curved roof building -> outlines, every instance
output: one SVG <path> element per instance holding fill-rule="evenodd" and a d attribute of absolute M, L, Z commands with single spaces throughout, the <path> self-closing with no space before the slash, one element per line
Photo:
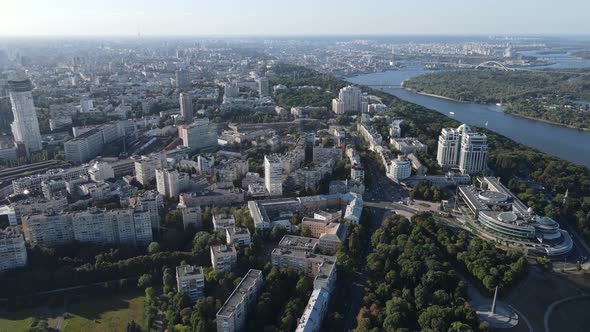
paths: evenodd
<path fill-rule="evenodd" d="M 560 228 L 559 224 L 554 220 L 548 217 L 536 216 L 533 211 L 512 194 L 497 178 L 489 177 L 478 178 L 479 186 L 459 186 L 460 195 L 488 236 L 492 236 L 507 241 L 525 243 L 527 248 L 552 256 L 568 253 L 573 247 L 573 242 L 569 234 Z"/>

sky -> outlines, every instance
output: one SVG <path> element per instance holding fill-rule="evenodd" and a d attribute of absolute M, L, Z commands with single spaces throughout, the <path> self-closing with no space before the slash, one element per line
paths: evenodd
<path fill-rule="evenodd" d="M 151 36 L 291 35 L 398 35 L 441 34 L 445 35 L 534 34 L 590 34 L 590 0 L 392 0 L 178 0 L 3 0 L 0 9 L 0 36 L 123 36 L 138 35 Z"/>

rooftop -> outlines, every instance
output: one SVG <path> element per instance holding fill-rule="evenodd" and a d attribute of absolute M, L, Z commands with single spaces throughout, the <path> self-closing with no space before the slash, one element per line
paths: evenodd
<path fill-rule="evenodd" d="M 177 277 L 198 276 L 204 276 L 203 272 L 203 268 L 200 266 L 196 266 L 184 265 L 182 266 L 177 266 L 176 269 L 176 273 Z"/>
<path fill-rule="evenodd" d="M 211 249 L 212 253 L 216 256 L 220 256 L 235 255 L 237 254 L 236 249 L 232 246 L 222 245 L 218 245 L 220 246 L 211 246 Z"/>
<path fill-rule="evenodd" d="M 235 289 L 222 306 L 217 313 L 217 316 L 226 317 L 230 317 L 233 313 L 239 304 L 244 301 L 244 297 L 252 291 L 252 287 L 255 285 L 257 280 L 262 277 L 262 271 L 258 270 L 250 269 Z"/>
<path fill-rule="evenodd" d="M 290 235 L 286 235 L 279 241 L 279 247 L 287 249 L 291 248 L 295 249 L 312 251 L 318 244 L 319 240 L 314 238 Z"/>

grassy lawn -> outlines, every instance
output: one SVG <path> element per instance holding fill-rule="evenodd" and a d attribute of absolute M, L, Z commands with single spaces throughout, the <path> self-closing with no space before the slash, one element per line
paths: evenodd
<path fill-rule="evenodd" d="M 0 332 L 25 331 L 30 327 L 32 321 L 32 317 L 33 311 L 25 310 L 13 313 L 11 312 L 0 312 Z"/>
<path fill-rule="evenodd" d="M 34 317 L 47 320 L 50 327 L 69 332 L 116 331 L 125 331 L 129 321 L 134 320 L 143 328 L 143 312 L 144 298 L 143 291 L 138 290 L 114 294 L 98 295 L 94 294 L 84 295 L 81 299 L 69 301 L 66 315 L 61 315 L 63 309 L 50 309 L 46 307 L 42 307 L 14 312 L 0 312 L 0 332 L 19 332 L 28 330 Z M 63 320 L 63 316 L 69 317 Z"/>
<path fill-rule="evenodd" d="M 65 320 L 64 327 L 65 332 L 90 331 L 125 331 L 128 322 L 135 320 L 138 324 L 142 325 L 143 321 L 143 311 L 144 299 L 143 292 L 138 291 L 136 292 L 128 293 L 101 298 L 84 300 L 79 303 L 68 305 L 68 312 L 70 316 Z"/>

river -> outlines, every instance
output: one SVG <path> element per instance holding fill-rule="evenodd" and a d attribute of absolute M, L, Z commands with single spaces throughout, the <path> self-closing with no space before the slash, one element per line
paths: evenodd
<path fill-rule="evenodd" d="M 519 117 L 504 113 L 502 109 L 495 105 L 487 105 L 471 103 L 461 103 L 435 97 L 418 94 L 401 88 L 400 83 L 407 79 L 430 72 L 419 68 L 404 68 L 399 70 L 368 74 L 347 78 L 349 82 L 366 85 L 385 85 L 387 86 L 374 88 L 390 93 L 403 100 L 426 107 L 467 124 L 486 128 L 490 130 L 505 136 L 513 140 L 551 155 L 582 165 L 590 167 L 590 131 L 582 131 L 539 121 Z M 454 115 L 449 114 L 454 111 Z"/>

